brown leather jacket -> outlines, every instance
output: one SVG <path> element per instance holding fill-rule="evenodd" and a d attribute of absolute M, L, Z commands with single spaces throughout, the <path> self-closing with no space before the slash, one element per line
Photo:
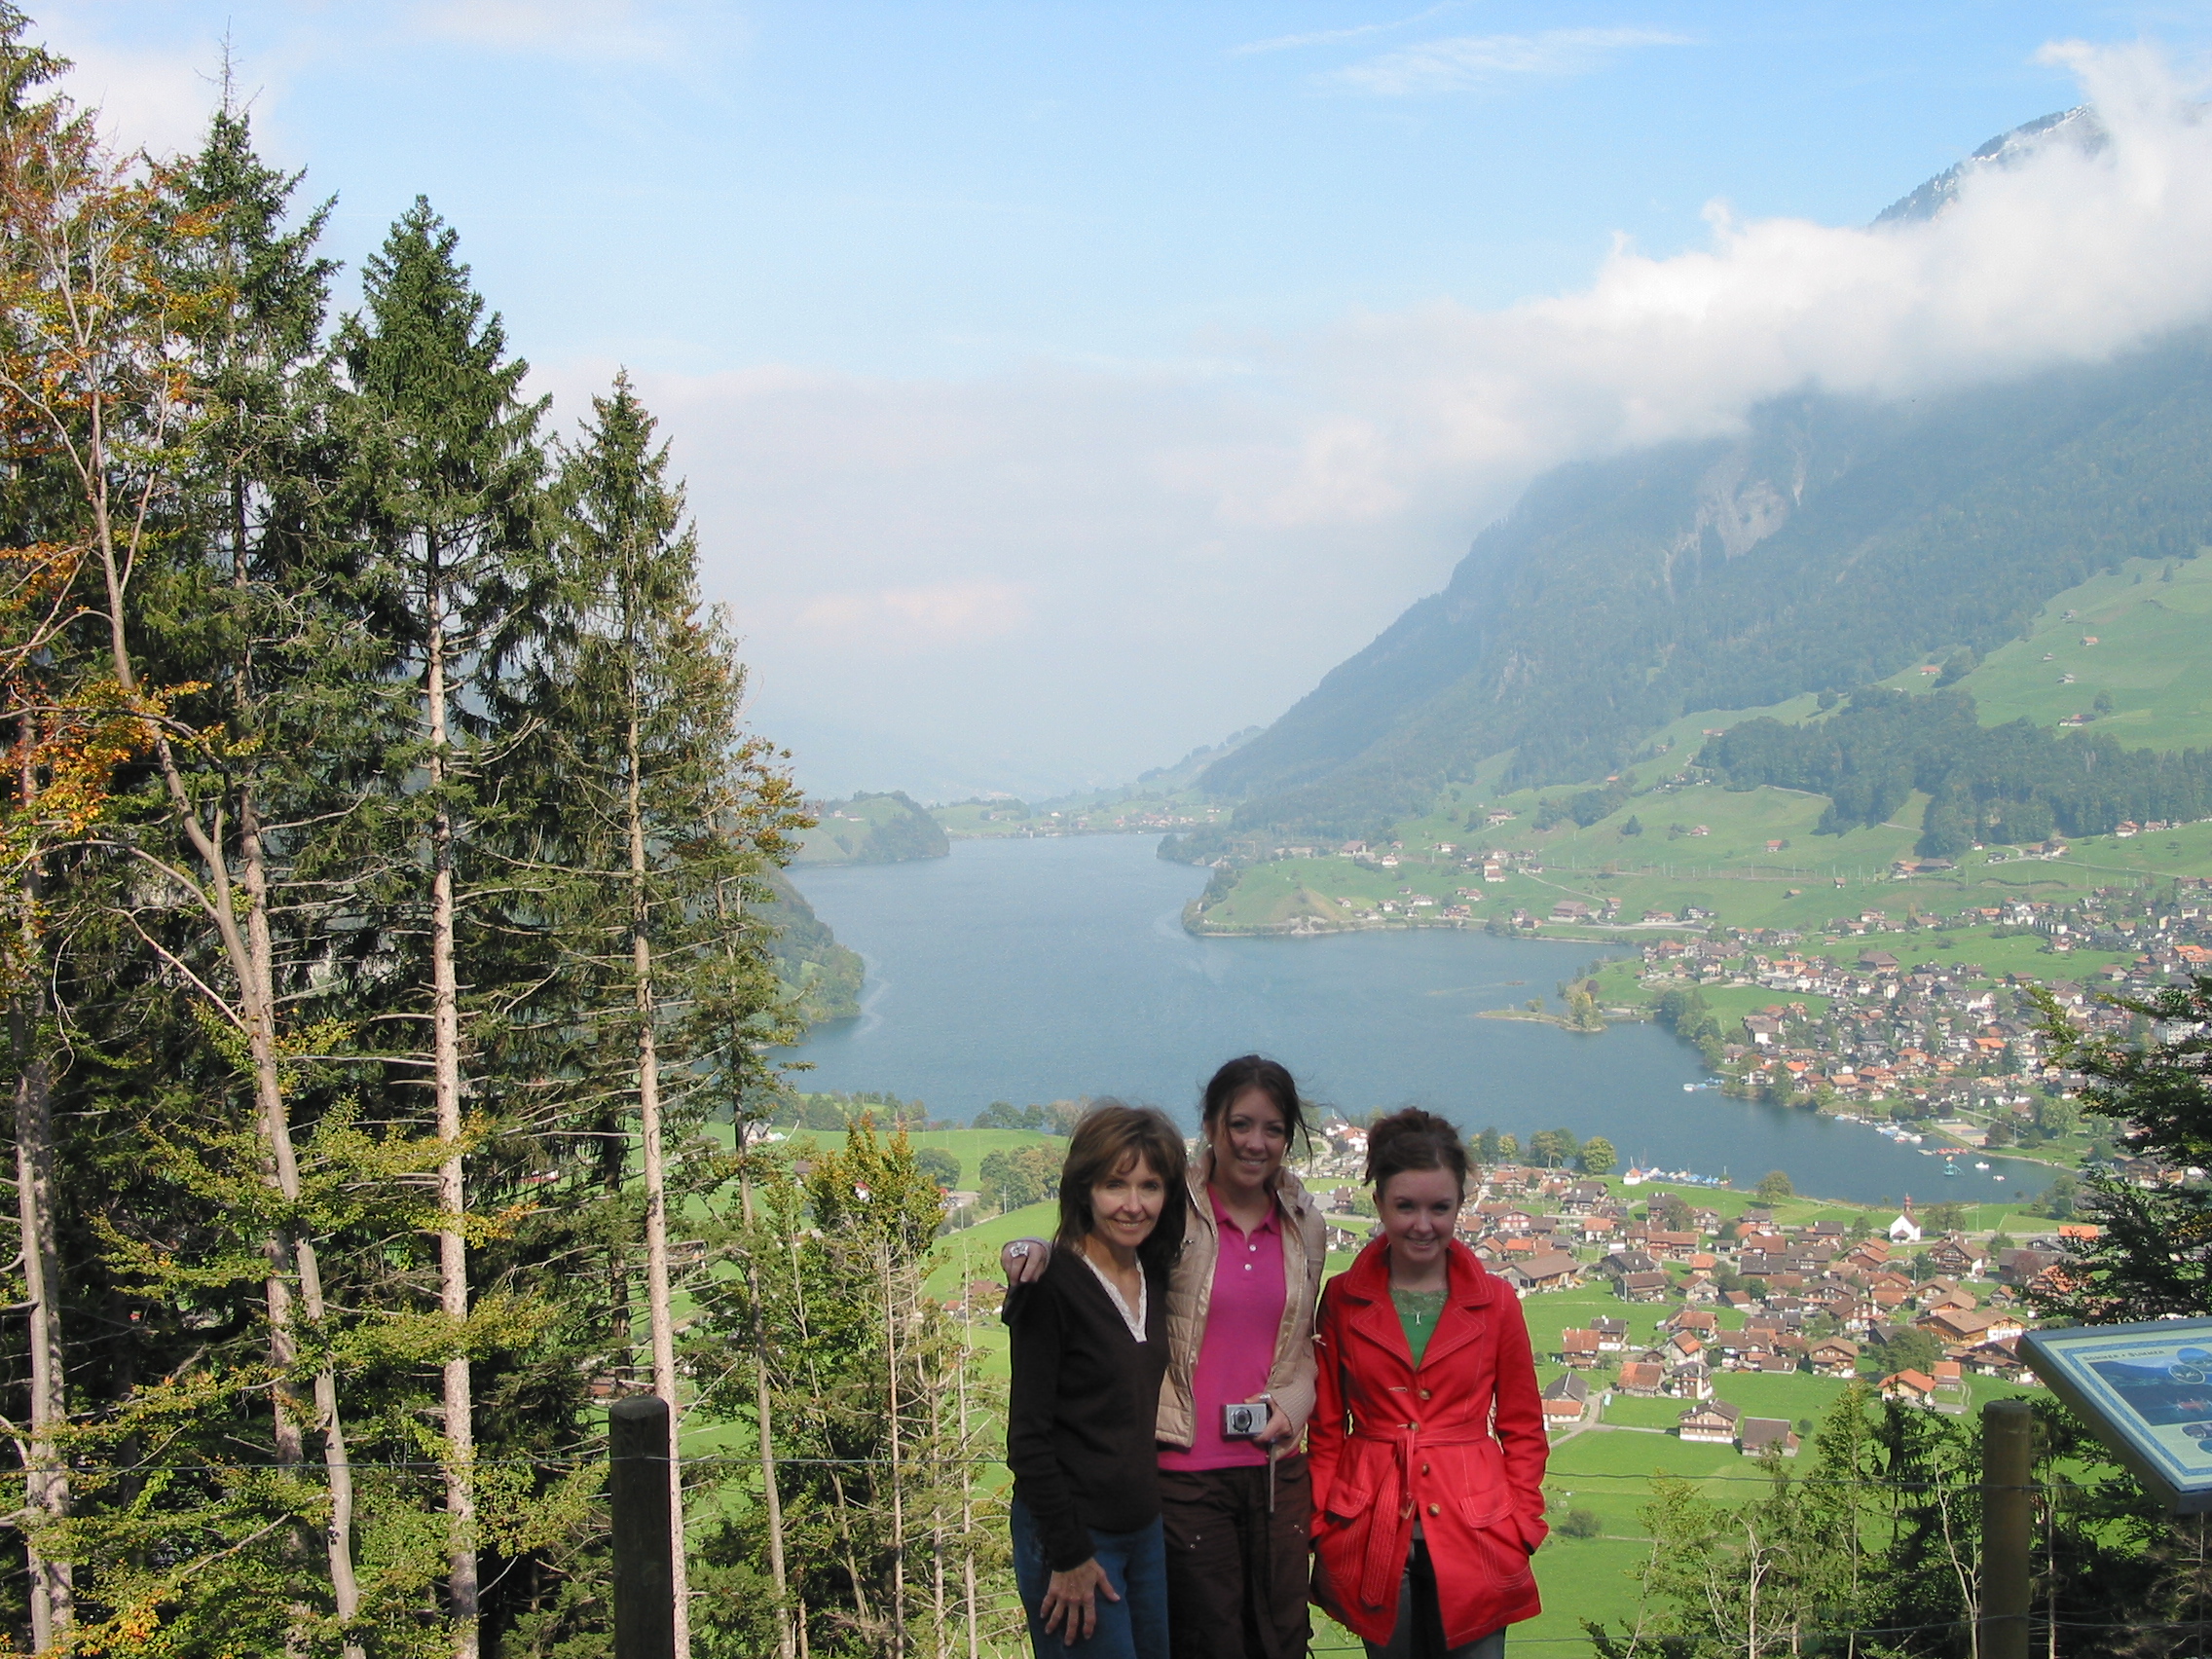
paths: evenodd
<path fill-rule="evenodd" d="M 1186 1449 L 1194 1443 L 1193 1378 L 1202 1337 L 1219 1249 L 1218 1229 L 1206 1189 L 1212 1155 L 1210 1149 L 1191 1164 L 1189 1175 L 1190 1209 L 1183 1245 L 1170 1271 L 1167 1309 L 1169 1365 L 1161 1386 L 1156 1434 L 1159 1441 Z M 1288 1169 L 1281 1172 L 1275 1197 L 1282 1221 L 1286 1303 L 1269 1377 L 1269 1391 L 1289 1421 L 1294 1435 L 1302 1434 L 1314 1406 L 1316 1369 L 1312 1338 L 1316 1304 L 1326 1261 L 1324 1230 L 1318 1206 Z"/>

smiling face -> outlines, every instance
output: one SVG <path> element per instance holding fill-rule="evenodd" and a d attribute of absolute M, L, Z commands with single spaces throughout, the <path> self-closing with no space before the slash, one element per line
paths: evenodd
<path fill-rule="evenodd" d="M 1112 1247 L 1132 1251 L 1149 1237 L 1160 1220 L 1167 1194 L 1166 1182 L 1141 1154 L 1131 1154 L 1122 1165 L 1092 1186 L 1090 1194 L 1091 1235 Z"/>
<path fill-rule="evenodd" d="M 1462 1195 L 1455 1175 L 1446 1168 L 1405 1170 L 1389 1177 L 1377 1196 L 1380 1218 L 1392 1259 L 1393 1270 L 1401 1276 L 1421 1277 L 1439 1270 L 1453 1235 Z"/>
<path fill-rule="evenodd" d="M 1288 1127 L 1281 1109 L 1266 1091 L 1255 1088 L 1245 1090 L 1220 1112 L 1208 1130 L 1214 1183 L 1234 1197 L 1252 1197 L 1269 1191 L 1281 1168 L 1288 1143 Z"/>

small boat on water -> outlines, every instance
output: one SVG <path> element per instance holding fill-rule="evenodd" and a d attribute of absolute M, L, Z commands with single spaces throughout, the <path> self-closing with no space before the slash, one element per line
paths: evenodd
<path fill-rule="evenodd" d="M 2002 1174 L 1997 1174 L 1992 1176 L 1992 1180 L 1998 1182 L 2003 1182 L 2008 1178 Z"/>
<path fill-rule="evenodd" d="M 1972 1166 L 1977 1170 L 1987 1170 L 1991 1167 L 1988 1162 L 1983 1161 L 1976 1161 Z"/>

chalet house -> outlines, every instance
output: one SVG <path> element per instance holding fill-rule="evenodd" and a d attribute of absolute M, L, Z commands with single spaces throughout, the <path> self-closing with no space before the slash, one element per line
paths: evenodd
<path fill-rule="evenodd" d="M 1939 1277 L 1926 1282 L 1915 1291 L 1913 1301 L 1924 1310 L 1970 1308 L 1977 1305 L 1977 1299 L 1951 1277 Z"/>
<path fill-rule="evenodd" d="M 1581 1421 L 1587 1412 L 1590 1395 L 1588 1383 L 1578 1372 L 1568 1371 L 1557 1378 L 1542 1390 L 1541 1399 L 1547 1426 L 1558 1426 Z"/>
<path fill-rule="evenodd" d="M 1679 1415 L 1677 1433 L 1682 1441 L 1714 1444 L 1733 1444 L 1737 1435 L 1742 1409 L 1729 1402 L 1715 1399 L 1701 1402 L 1686 1409 Z"/>
<path fill-rule="evenodd" d="M 1974 1346 L 1986 1342 L 2017 1337 L 2024 1333 L 2025 1326 L 2016 1315 L 1999 1310 L 1940 1309 L 1922 1315 L 1914 1324 L 1928 1331 L 1948 1346 Z"/>
<path fill-rule="evenodd" d="M 1670 1332 L 1688 1332 L 1708 1339 L 1719 1329 L 1717 1315 L 1710 1310 L 1685 1309 L 1677 1312 L 1666 1321 L 1663 1328 Z"/>
<path fill-rule="evenodd" d="M 1614 1278 L 1633 1273 L 1648 1273 L 1658 1270 L 1659 1262 L 1649 1254 L 1640 1249 L 1620 1249 L 1609 1253 L 1598 1263 L 1601 1273 Z"/>
<path fill-rule="evenodd" d="M 1983 1343 L 1966 1351 L 1961 1362 L 1976 1374 L 1994 1377 L 2009 1382 L 2020 1382 L 2030 1381 L 2030 1371 L 2017 1352 L 2017 1339 L 2007 1339 Z"/>
<path fill-rule="evenodd" d="M 1701 1235 L 1693 1232 L 1674 1232 L 1654 1229 L 1646 1231 L 1643 1241 L 1645 1252 L 1665 1260 L 1681 1261 L 1698 1251 L 1702 1243 Z"/>
<path fill-rule="evenodd" d="M 1616 1292 L 1623 1300 L 1640 1303 L 1657 1302 L 1665 1298 L 1669 1284 L 1668 1275 L 1662 1272 L 1652 1271 L 1640 1272 L 1623 1272 L 1616 1281 Z"/>
<path fill-rule="evenodd" d="M 1798 1456 L 1800 1440 L 1788 1419 L 1751 1418 L 1743 1419 L 1738 1443 L 1740 1451 L 1747 1456 L 1756 1456 L 1773 1451 L 1784 1456 Z"/>
<path fill-rule="evenodd" d="M 1629 1329 L 1627 1320 L 1612 1316 L 1600 1316 L 1594 1320 L 1591 1328 L 1596 1334 L 1600 1350 L 1606 1352 L 1618 1352 L 1624 1348 L 1628 1340 Z"/>
<path fill-rule="evenodd" d="M 1796 1373 L 1799 1369 L 1796 1354 L 1785 1351 L 1775 1351 L 1759 1355 L 1754 1363 L 1743 1368 L 1765 1374 L 1781 1375 Z"/>
<path fill-rule="evenodd" d="M 1723 1331 L 1716 1334 L 1708 1350 L 1724 1369 L 1739 1369 L 1750 1359 L 1773 1349 L 1767 1339 L 1757 1334 L 1741 1331 Z"/>
<path fill-rule="evenodd" d="M 1878 1386 L 1883 1400 L 1927 1408 L 1934 1404 L 1936 1384 L 1935 1379 L 1915 1369 L 1907 1369 L 1881 1379 Z"/>
<path fill-rule="evenodd" d="M 1558 1358 L 1567 1366 L 1585 1369 L 1600 1364 L 1601 1354 L 1598 1335 L 1594 1330 L 1569 1328 L 1562 1331 Z"/>
<path fill-rule="evenodd" d="M 1985 1265 L 1985 1259 L 1981 1253 L 1957 1236 L 1943 1238 L 1926 1252 L 1932 1263 L 1944 1273 L 1962 1277 L 1980 1276 Z"/>
<path fill-rule="evenodd" d="M 1518 1268 L 1532 1289 L 1541 1292 L 1570 1288 L 1580 1284 L 1582 1264 L 1570 1254 L 1556 1249 L 1538 1253 L 1530 1259 L 1517 1263 Z"/>
<path fill-rule="evenodd" d="M 1576 1183 L 1568 1187 L 1560 1197 L 1562 1213 L 1567 1215 L 1586 1215 L 1609 1200 L 1610 1193 L 1604 1182 L 1592 1180 Z"/>
<path fill-rule="evenodd" d="M 1663 1392 L 1672 1397 L 1693 1400 L 1706 1400 L 1713 1397 L 1712 1370 L 1702 1357 L 1690 1357 L 1674 1366 L 1668 1371 L 1663 1386 Z"/>
<path fill-rule="evenodd" d="M 1666 1375 L 1660 1365 L 1638 1361 L 1622 1365 L 1616 1384 L 1617 1390 L 1625 1394 L 1649 1397 L 1658 1395 Z"/>
<path fill-rule="evenodd" d="M 1809 1286 L 1803 1294 L 1807 1306 L 1842 1318 L 1846 1312 L 1858 1300 L 1858 1295 L 1851 1287 L 1839 1281 L 1827 1280 Z"/>
<path fill-rule="evenodd" d="M 1840 1337 L 1830 1337 L 1816 1342 L 1809 1350 L 1808 1355 L 1812 1371 L 1819 1376 L 1848 1380 L 1855 1376 L 1861 1349 L 1856 1343 Z"/>

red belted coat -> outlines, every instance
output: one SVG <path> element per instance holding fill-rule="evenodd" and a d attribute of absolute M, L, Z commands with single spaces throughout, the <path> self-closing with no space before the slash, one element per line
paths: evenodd
<path fill-rule="evenodd" d="M 1377 1238 L 1322 1293 L 1316 1330 L 1317 1401 L 1309 1432 L 1316 1603 L 1368 1641 L 1387 1642 L 1396 1621 L 1401 1577 L 1418 1517 L 1435 1570 L 1446 1642 L 1459 1646 L 1541 1610 L 1530 1558 L 1547 1533 L 1542 1485 L 1549 1449 L 1525 1318 L 1516 1295 L 1456 1240 L 1450 1245 L 1447 1301 L 1418 1371 L 1389 1290 L 1387 1240 Z"/>

